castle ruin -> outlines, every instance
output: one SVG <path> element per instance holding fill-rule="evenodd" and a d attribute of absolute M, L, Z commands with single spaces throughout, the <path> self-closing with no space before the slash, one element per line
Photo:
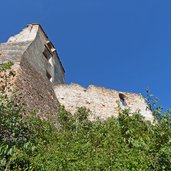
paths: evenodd
<path fill-rule="evenodd" d="M 52 115 L 57 112 L 59 105 L 64 105 L 67 111 L 74 113 L 78 107 L 86 107 L 93 113 L 90 119 L 94 119 L 92 116 L 98 117 L 101 119 L 105 119 L 112 116 L 117 116 L 119 112 L 119 109 L 130 109 L 131 112 L 139 112 L 147 120 L 152 121 L 153 117 L 152 112 L 147 107 L 147 105 L 144 99 L 140 94 L 136 94 L 117 91 L 91 85 L 87 88 L 84 88 L 77 84 L 66 85 L 64 81 L 64 77 L 65 71 L 57 52 L 54 46 L 42 28 L 40 24 L 30 24 L 18 34 L 9 38 L 7 42 L 0 44 L 0 64 L 4 64 L 10 62 L 14 62 L 9 71 L 0 71 L 0 93 L 11 95 L 11 92 L 15 92 L 16 99 L 18 102 L 23 104 L 28 111 L 36 110 L 41 115 Z M 11 72 L 16 74 L 10 74 Z"/>

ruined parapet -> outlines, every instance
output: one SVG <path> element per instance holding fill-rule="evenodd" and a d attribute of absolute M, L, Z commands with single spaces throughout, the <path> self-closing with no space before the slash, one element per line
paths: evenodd
<path fill-rule="evenodd" d="M 153 121 L 152 111 L 148 110 L 147 105 L 144 99 L 141 95 L 137 94 L 120 92 L 118 91 L 106 89 L 101 87 L 97 87 L 92 85 L 87 88 L 87 89 L 77 84 L 72 84 L 68 85 L 64 84 L 66 85 L 58 85 L 54 86 L 55 93 L 60 103 L 65 106 L 66 110 L 72 113 L 72 114 L 75 113 L 78 107 L 85 107 L 91 111 L 93 115 L 90 118 L 92 121 L 94 117 L 98 117 L 101 119 L 105 119 L 112 116 L 118 116 L 120 109 L 130 109 L 131 112 L 140 112 L 140 114 L 144 116 L 145 120 Z"/>
<path fill-rule="evenodd" d="M 0 71 L 0 77 L 1 81 L 0 88 L 0 93 L 11 95 L 15 94 L 15 102 L 24 104 L 26 109 L 28 111 L 36 110 L 39 114 L 43 115 L 48 114 L 56 114 L 59 103 L 55 95 L 52 85 L 59 83 L 64 83 L 64 70 L 57 53 L 53 45 L 49 40 L 47 36 L 44 32 L 42 28 L 39 24 L 31 24 L 18 34 L 9 38 L 8 42 L 0 44 L 0 64 L 4 64 L 9 62 L 9 61 L 13 63 L 10 69 Z M 11 72 L 15 73 L 11 76 L 10 74 Z"/>

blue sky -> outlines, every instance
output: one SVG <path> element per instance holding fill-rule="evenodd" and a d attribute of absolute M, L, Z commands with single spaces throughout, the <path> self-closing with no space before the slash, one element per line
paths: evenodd
<path fill-rule="evenodd" d="M 169 0 L 110 0 L 24 0 L 6 0 L 1 2 L 0 11 L 1 26 L 0 31 L 0 42 L 6 41 L 8 37 L 19 32 L 24 27 L 29 23 L 40 23 L 47 33 L 49 37 L 56 47 L 66 71 L 66 82 L 69 83 L 71 82 L 78 83 L 86 87 L 90 84 L 101 86 L 112 89 L 130 92 L 140 93 L 144 95 L 147 87 L 151 90 L 153 94 L 159 98 L 159 103 L 166 108 L 171 108 L 171 18 L 171 1 Z"/>

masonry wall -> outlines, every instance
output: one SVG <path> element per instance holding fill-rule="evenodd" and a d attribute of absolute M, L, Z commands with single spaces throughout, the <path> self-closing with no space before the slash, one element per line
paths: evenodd
<path fill-rule="evenodd" d="M 17 71 L 17 76 L 15 82 L 16 98 L 19 104 L 20 103 L 24 104 L 25 108 L 27 112 L 30 111 L 30 112 L 35 110 L 38 114 L 44 117 L 53 116 L 56 114 L 58 109 L 59 103 L 55 95 L 50 82 L 46 79 L 38 72 L 34 69 L 26 59 L 23 59 L 21 62 L 20 67 Z"/>
<path fill-rule="evenodd" d="M 140 112 L 142 116 L 144 116 L 146 120 L 148 120 L 152 121 L 153 119 L 152 113 L 147 108 L 146 102 L 142 96 L 138 94 L 120 92 L 118 91 L 106 89 L 101 87 L 97 87 L 92 85 L 87 88 L 87 89 L 77 84 L 72 84 L 68 85 L 64 84 L 66 85 L 57 85 L 54 87 L 55 93 L 57 97 L 60 104 L 64 105 L 67 111 L 71 112 L 72 114 L 76 111 L 78 107 L 84 107 L 89 108 L 93 115 L 89 118 L 93 121 L 94 117 L 98 117 L 101 119 L 105 119 L 112 116 L 118 116 L 119 111 L 121 107 L 121 109 L 125 109 L 130 108 L 131 112 Z"/>
<path fill-rule="evenodd" d="M 43 60 L 44 66 L 49 73 L 52 77 L 52 80 L 50 80 L 54 83 L 59 83 L 57 84 L 64 83 L 64 77 L 65 71 L 63 67 L 59 57 L 57 51 L 51 42 L 49 42 L 47 35 L 45 35 L 44 31 L 43 33 L 41 27 L 39 27 L 39 30 L 37 36 L 36 35 L 35 46 L 36 46 L 40 48 L 40 46 L 42 47 L 41 50 L 42 53 L 40 59 L 45 59 L 47 60 Z"/>
<path fill-rule="evenodd" d="M 22 30 L 20 33 L 9 38 L 7 43 L 4 43 L 0 44 L 0 64 L 9 61 L 20 64 L 21 59 L 25 57 L 26 57 L 28 61 L 34 69 L 38 72 L 42 74 L 42 76 L 48 78 L 51 82 L 56 83 L 64 83 L 64 74 L 65 72 L 63 67 L 56 50 L 52 43 L 49 40 L 47 36 L 40 25 L 34 24 L 32 25 L 28 25 L 28 27 Z"/>
<path fill-rule="evenodd" d="M 26 59 L 34 69 L 38 72 L 46 79 L 50 80 L 51 82 L 58 83 L 64 83 L 64 72 L 58 59 L 55 53 L 50 52 L 50 50 L 46 45 L 46 43 L 48 40 L 41 30 L 41 28 L 38 28 L 38 31 L 34 40 L 31 44 L 27 49 L 22 57 L 22 59 Z M 51 76 L 51 80 L 50 78 Z"/>
<path fill-rule="evenodd" d="M 5 63 L 9 61 L 10 61 L 16 64 L 19 64 L 21 60 L 22 56 L 25 51 L 29 46 L 31 42 L 29 41 L 25 41 L 27 42 L 13 42 L 1 43 L 0 46 L 0 64 Z"/>

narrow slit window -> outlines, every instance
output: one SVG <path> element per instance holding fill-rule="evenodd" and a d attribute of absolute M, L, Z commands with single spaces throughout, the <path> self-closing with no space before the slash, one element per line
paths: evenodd
<path fill-rule="evenodd" d="M 49 61 L 52 56 L 50 52 L 49 51 L 45 45 L 45 48 L 43 52 L 44 57 Z"/>
<path fill-rule="evenodd" d="M 47 53 L 43 52 L 44 57 L 48 60 L 49 60 L 49 57 L 45 54 Z"/>
<path fill-rule="evenodd" d="M 48 79 L 52 82 L 52 77 L 49 73 L 49 72 L 46 71 L 46 75 Z"/>
<path fill-rule="evenodd" d="M 124 94 L 120 93 L 119 94 L 120 101 L 123 106 L 127 106 L 126 101 L 125 103 L 126 96 Z"/>
<path fill-rule="evenodd" d="M 46 44 L 52 53 L 56 51 L 56 50 L 50 41 L 47 41 Z"/>

